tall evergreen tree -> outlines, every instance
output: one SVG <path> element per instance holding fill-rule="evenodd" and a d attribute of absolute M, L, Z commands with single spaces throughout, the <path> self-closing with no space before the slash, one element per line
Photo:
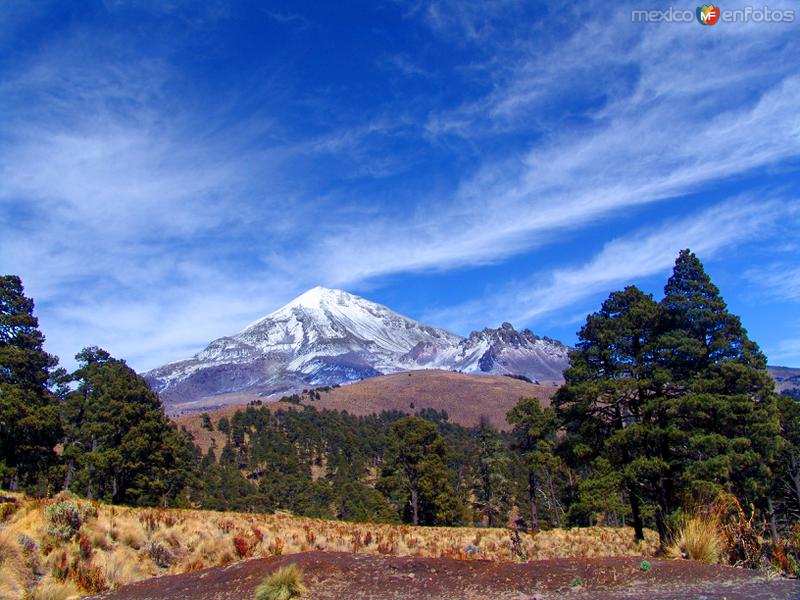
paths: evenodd
<path fill-rule="evenodd" d="M 623 472 L 638 537 L 642 520 L 637 519 L 637 498 L 654 504 L 656 523 L 662 542 L 667 541 L 669 516 L 691 499 L 702 499 L 724 490 L 735 492 L 742 500 L 764 507 L 778 443 L 778 418 L 764 356 L 748 337 L 737 316 L 732 315 L 696 256 L 686 249 L 680 253 L 659 306 L 633 287 L 611 295 L 599 313 L 589 316 L 566 376 L 566 383 L 554 400 L 573 438 L 584 443 Z"/>
<path fill-rule="evenodd" d="M 63 412 L 64 431 L 63 454 L 68 469 L 63 485 L 89 497 L 116 503 L 149 505 L 170 503 L 180 496 L 193 475 L 194 457 L 189 439 L 166 418 L 159 398 L 140 377 L 121 360 L 112 358 L 106 351 L 98 348 L 86 348 L 76 356 L 80 366 L 72 376 L 77 385 L 75 390 L 67 395 Z"/>
<path fill-rule="evenodd" d="M 666 533 L 666 517 L 690 498 L 706 497 L 722 490 L 733 491 L 742 501 L 764 507 L 779 441 L 779 420 L 773 392 L 774 384 L 766 369 L 766 360 L 756 344 L 750 340 L 739 318 L 731 313 L 697 257 L 688 250 L 682 250 L 677 259 L 673 273 L 665 287 L 665 296 L 661 302 L 662 316 L 656 344 L 657 399 L 647 407 L 653 426 L 650 431 L 662 472 L 657 485 L 657 524 L 663 537 Z"/>
<path fill-rule="evenodd" d="M 34 301 L 26 296 L 19 276 L 0 276 L 0 487 L 7 487 L 13 490 L 32 485 L 44 474 L 44 470 L 55 461 L 54 448 L 58 440 L 59 426 L 57 402 L 46 386 L 52 369 L 57 363 L 57 359 L 43 351 L 44 337 L 38 328 L 38 319 L 33 315 Z"/>
<path fill-rule="evenodd" d="M 475 481 L 476 508 L 485 515 L 488 527 L 496 527 L 507 512 L 511 501 L 510 468 L 510 461 L 507 448 L 495 429 L 486 419 L 481 419 L 477 437 L 477 471 Z"/>
<path fill-rule="evenodd" d="M 577 348 L 570 356 L 571 366 L 565 372 L 566 385 L 555 395 L 554 404 L 571 434 L 570 442 L 581 447 L 581 451 L 571 453 L 574 459 L 594 464 L 613 464 L 622 476 L 617 480 L 628 497 L 636 539 L 644 539 L 641 501 L 645 491 L 642 487 L 652 469 L 650 458 L 642 445 L 641 432 L 643 426 L 645 403 L 654 398 L 653 385 L 654 370 L 653 345 L 659 320 L 659 306 L 652 298 L 634 286 L 629 286 L 622 291 L 612 293 L 598 312 L 590 315 L 579 333 Z M 596 485 L 584 484 L 584 489 L 607 488 L 611 480 L 606 469 L 591 469 L 602 481 Z M 595 462 L 598 457 L 608 462 Z"/>
<path fill-rule="evenodd" d="M 507 417 L 508 422 L 513 425 L 514 447 L 521 455 L 526 470 L 527 478 L 528 499 L 530 504 L 530 529 L 535 532 L 540 530 L 539 517 L 539 512 L 536 499 L 542 471 L 552 467 L 552 462 L 555 458 L 553 454 L 556 433 L 559 427 L 559 422 L 553 409 L 549 407 L 543 408 L 538 398 L 522 398 L 510 412 Z"/>
<path fill-rule="evenodd" d="M 395 498 L 404 515 L 408 514 L 413 525 L 453 525 L 461 520 L 462 510 L 454 493 L 452 482 L 453 474 L 447 467 L 447 450 L 444 440 L 433 423 L 415 416 L 408 416 L 398 420 L 390 427 L 381 486 L 389 496 Z"/>

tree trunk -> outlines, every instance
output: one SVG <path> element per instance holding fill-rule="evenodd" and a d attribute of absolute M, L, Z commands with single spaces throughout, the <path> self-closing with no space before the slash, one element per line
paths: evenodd
<path fill-rule="evenodd" d="M 9 490 L 15 493 L 18 489 L 19 481 L 18 470 L 15 468 L 12 473 L 9 484 Z"/>
<path fill-rule="evenodd" d="M 70 459 L 67 463 L 67 471 L 63 485 L 63 490 L 68 490 L 72 483 L 74 476 L 74 460 Z"/>
<path fill-rule="evenodd" d="M 535 533 L 539 531 L 539 523 L 538 512 L 535 499 L 536 491 L 536 479 L 534 474 L 530 471 L 529 476 L 529 493 L 531 517 L 531 531 Z"/>
<path fill-rule="evenodd" d="M 633 525 L 635 532 L 635 541 L 644 541 L 643 522 L 641 514 L 640 502 L 638 496 L 631 490 L 629 490 L 629 497 L 632 515 Z"/>
<path fill-rule="evenodd" d="M 659 537 L 659 552 L 665 552 L 669 534 L 666 519 L 667 510 L 660 501 L 655 512 L 656 525 Z"/>
<path fill-rule="evenodd" d="M 767 503 L 770 531 L 773 542 L 778 542 L 778 533 L 777 528 L 774 508 L 772 499 L 771 495 L 767 495 Z"/>
<path fill-rule="evenodd" d="M 553 506 L 553 513 L 555 520 L 556 527 L 561 528 L 561 518 L 559 514 L 559 505 L 555 491 L 552 473 L 548 473 L 548 484 L 552 502 Z"/>
<path fill-rule="evenodd" d="M 418 503 L 418 491 L 412 488 L 411 493 L 410 503 L 412 508 L 412 521 L 415 526 L 419 524 Z"/>
<path fill-rule="evenodd" d="M 791 477 L 794 489 L 793 489 L 795 496 L 795 500 L 797 508 L 800 509 L 800 473 L 798 473 L 798 467 L 796 459 L 793 454 L 791 457 Z"/>

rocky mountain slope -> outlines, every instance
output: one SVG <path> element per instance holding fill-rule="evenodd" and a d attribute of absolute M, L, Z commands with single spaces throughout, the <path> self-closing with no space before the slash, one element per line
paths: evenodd
<path fill-rule="evenodd" d="M 499 328 L 474 332 L 465 338 L 403 316 L 386 307 L 340 290 L 317 287 L 306 292 L 285 306 L 255 322 L 237 334 L 218 339 L 193 357 L 159 367 L 145 374 L 146 379 L 160 395 L 169 409 L 194 410 L 220 405 L 214 397 L 242 392 L 254 392 L 263 396 L 278 395 L 309 387 L 348 383 L 383 374 L 419 369 L 439 369 L 482 374 L 513 374 L 551 383 L 560 381 L 562 372 L 568 363 L 568 347 L 558 341 L 537 336 L 528 330 L 517 331 L 507 322 Z"/>
<path fill-rule="evenodd" d="M 769 366 L 768 370 L 776 382 L 776 391 L 780 392 L 787 391 L 796 391 L 800 390 L 800 368 L 793 368 L 781 366 Z"/>

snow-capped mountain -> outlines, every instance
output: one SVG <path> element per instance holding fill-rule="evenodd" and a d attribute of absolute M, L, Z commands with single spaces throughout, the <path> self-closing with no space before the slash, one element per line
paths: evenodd
<path fill-rule="evenodd" d="M 347 383 L 382 374 L 413 369 L 434 368 L 471 373 L 516 374 L 557 382 L 568 362 L 568 348 L 558 341 L 538 337 L 528 330 L 518 332 L 507 322 L 498 329 L 484 329 L 465 338 L 405 317 L 386 307 L 340 290 L 315 287 L 280 309 L 253 323 L 235 335 L 218 339 L 191 358 L 162 366 L 144 374 L 152 387 L 159 392 L 167 405 L 180 405 L 184 410 L 214 405 L 213 396 L 233 392 L 255 392 L 264 395 L 279 394 L 306 387 Z"/>
<path fill-rule="evenodd" d="M 459 344 L 459 352 L 454 368 L 467 373 L 477 373 L 521 374 L 537 380 L 562 381 L 563 371 L 568 365 L 568 356 L 569 348 L 560 342 L 547 337 L 539 337 L 528 329 L 517 332 L 510 323 L 503 323 L 499 329 L 485 329 L 472 333 Z"/>

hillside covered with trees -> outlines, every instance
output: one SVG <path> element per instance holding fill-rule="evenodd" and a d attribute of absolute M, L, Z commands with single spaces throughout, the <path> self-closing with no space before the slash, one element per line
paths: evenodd
<path fill-rule="evenodd" d="M 791 396 L 775 394 L 763 354 L 727 306 L 696 256 L 682 250 L 660 301 L 632 286 L 613 293 L 584 323 L 563 385 L 547 408 L 538 399 L 522 398 L 507 416 L 511 430 L 502 433 L 485 421 L 472 429 L 451 423 L 446 413 L 428 409 L 411 416 L 394 411 L 363 417 L 306 406 L 276 411 L 254 402 L 227 418 L 204 420 L 204 427 L 222 432 L 225 442 L 202 453 L 189 434 L 166 418 L 159 398 L 125 362 L 98 348 L 86 348 L 77 355 L 79 366 L 72 374 L 57 368 L 57 359 L 47 354 L 30 299 L 16 276 L 0 277 L 0 487 L 42 496 L 67 489 L 81 496 L 124 505 L 186 507 L 257 512 L 291 511 L 299 515 L 387 523 L 511 526 L 535 531 L 567 525 L 630 524 L 642 540 L 645 528 L 655 528 L 665 543 L 687 508 L 713 501 L 721 493 L 730 494 L 775 538 L 787 532 L 800 515 L 800 407 Z"/>

